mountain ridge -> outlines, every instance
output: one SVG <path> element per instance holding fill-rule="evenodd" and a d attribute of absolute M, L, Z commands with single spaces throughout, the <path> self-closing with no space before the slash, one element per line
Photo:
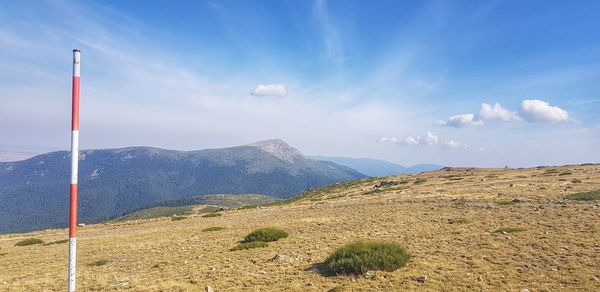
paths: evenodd
<path fill-rule="evenodd" d="M 348 167 L 306 158 L 296 149 L 273 140 L 262 141 L 262 147 L 245 145 L 219 149 L 210 149 L 189 151 L 169 150 L 146 146 L 118 148 L 81 150 L 80 154 L 79 175 L 79 221 L 86 223 L 105 221 L 131 210 L 153 205 L 159 202 L 192 196 L 214 194 L 244 194 L 253 193 L 288 198 L 307 189 L 366 176 Z M 0 163 L 0 233 L 66 226 L 68 219 L 68 196 L 70 153 L 65 150 L 40 155 L 21 161 Z M 264 147 L 290 155 L 278 157 L 266 151 Z"/>

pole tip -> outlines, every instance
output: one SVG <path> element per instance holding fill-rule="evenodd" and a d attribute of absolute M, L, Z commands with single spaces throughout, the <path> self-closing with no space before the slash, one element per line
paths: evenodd
<path fill-rule="evenodd" d="M 77 49 L 73 49 L 73 52 L 81 52 L 80 49 L 76 48 Z"/>

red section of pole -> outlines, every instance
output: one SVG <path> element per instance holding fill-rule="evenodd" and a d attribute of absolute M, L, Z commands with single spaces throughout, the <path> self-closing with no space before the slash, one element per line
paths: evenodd
<path fill-rule="evenodd" d="M 79 130 L 79 106 L 80 84 L 80 77 L 78 76 L 73 76 L 72 85 L 73 83 L 72 92 L 72 130 L 74 131 Z"/>

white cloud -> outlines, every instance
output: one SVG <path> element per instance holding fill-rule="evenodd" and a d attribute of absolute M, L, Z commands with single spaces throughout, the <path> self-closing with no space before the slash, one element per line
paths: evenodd
<path fill-rule="evenodd" d="M 511 112 L 504 108 L 499 103 L 495 103 L 493 106 L 486 103 L 481 103 L 481 109 L 478 116 L 479 119 L 484 120 L 500 119 L 501 120 L 510 122 L 515 121 L 520 121 L 521 119 L 516 112 Z"/>
<path fill-rule="evenodd" d="M 449 117 L 447 121 L 436 121 L 435 126 L 447 126 L 456 128 L 460 128 L 471 125 L 482 125 L 485 121 L 498 119 L 507 122 L 518 122 L 524 120 L 530 122 L 564 122 L 570 120 L 567 111 L 556 106 L 551 106 L 548 102 L 540 100 L 523 100 L 519 112 L 512 112 L 503 107 L 498 102 L 493 105 L 482 103 L 480 111 L 478 115 L 470 114 L 462 114 Z"/>
<path fill-rule="evenodd" d="M 535 100 L 524 100 L 521 105 L 519 112 L 520 116 L 526 120 L 530 122 L 551 122 L 555 123 L 568 121 L 569 117 L 567 111 L 556 106 L 551 106 L 547 101 Z"/>
<path fill-rule="evenodd" d="M 286 88 L 283 84 L 270 84 L 266 85 L 262 84 L 260 84 L 256 86 L 256 87 L 251 93 L 252 95 L 257 96 L 269 96 L 282 97 L 286 97 L 288 92 Z"/>
<path fill-rule="evenodd" d="M 391 143 L 399 145 L 408 146 L 431 146 L 436 145 L 448 148 L 458 149 L 457 148 L 467 149 L 467 150 L 471 149 L 469 145 L 457 142 L 451 139 L 449 140 L 444 140 L 440 139 L 438 135 L 436 135 L 429 131 L 428 130 L 424 136 L 409 136 L 402 140 L 399 140 L 395 137 L 383 136 L 378 139 L 379 142 L 386 143 Z"/>
<path fill-rule="evenodd" d="M 470 125 L 482 125 L 483 121 L 476 118 L 474 114 L 459 114 L 461 115 L 456 115 L 449 117 L 447 121 L 440 121 L 436 122 L 436 125 L 441 126 L 447 126 L 451 127 L 460 128 Z"/>

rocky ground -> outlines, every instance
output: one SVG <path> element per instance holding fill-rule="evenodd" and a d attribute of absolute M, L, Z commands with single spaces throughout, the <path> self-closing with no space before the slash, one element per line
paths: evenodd
<path fill-rule="evenodd" d="M 78 287 L 80 291 L 130 290 L 135 291 L 203 291 L 205 286 L 211 286 L 215 291 L 256 290 L 326 291 L 335 287 L 338 291 L 373 290 L 393 291 L 404 290 L 461 291 L 466 290 L 499 291 L 565 291 L 574 290 L 600 291 L 600 201 L 577 201 L 564 198 L 569 194 L 600 189 L 600 165 L 521 169 L 451 169 L 422 174 L 362 180 L 310 191 L 289 204 L 253 209 L 225 211 L 221 217 L 206 218 L 199 214 L 175 221 L 168 218 L 91 225 L 80 228 L 78 238 Z M 65 239 L 67 230 L 48 230 L 23 234 L 0 235 L 0 291 L 62 291 L 66 288 L 67 244 L 14 246 L 20 239 L 39 238 L 47 243 Z M 362 276 L 328 276 L 320 274 L 316 267 L 336 248 L 357 239 L 374 239 L 399 242 L 413 254 L 408 265 L 393 272 L 372 271 Z M 229 252 L 251 230 L 265 226 L 274 226 L 288 231 L 289 237 L 270 244 L 265 248 Z M 224 226 L 222 231 L 202 232 L 206 227 Z M 519 232 L 498 231 L 499 228 L 518 228 Z"/>

